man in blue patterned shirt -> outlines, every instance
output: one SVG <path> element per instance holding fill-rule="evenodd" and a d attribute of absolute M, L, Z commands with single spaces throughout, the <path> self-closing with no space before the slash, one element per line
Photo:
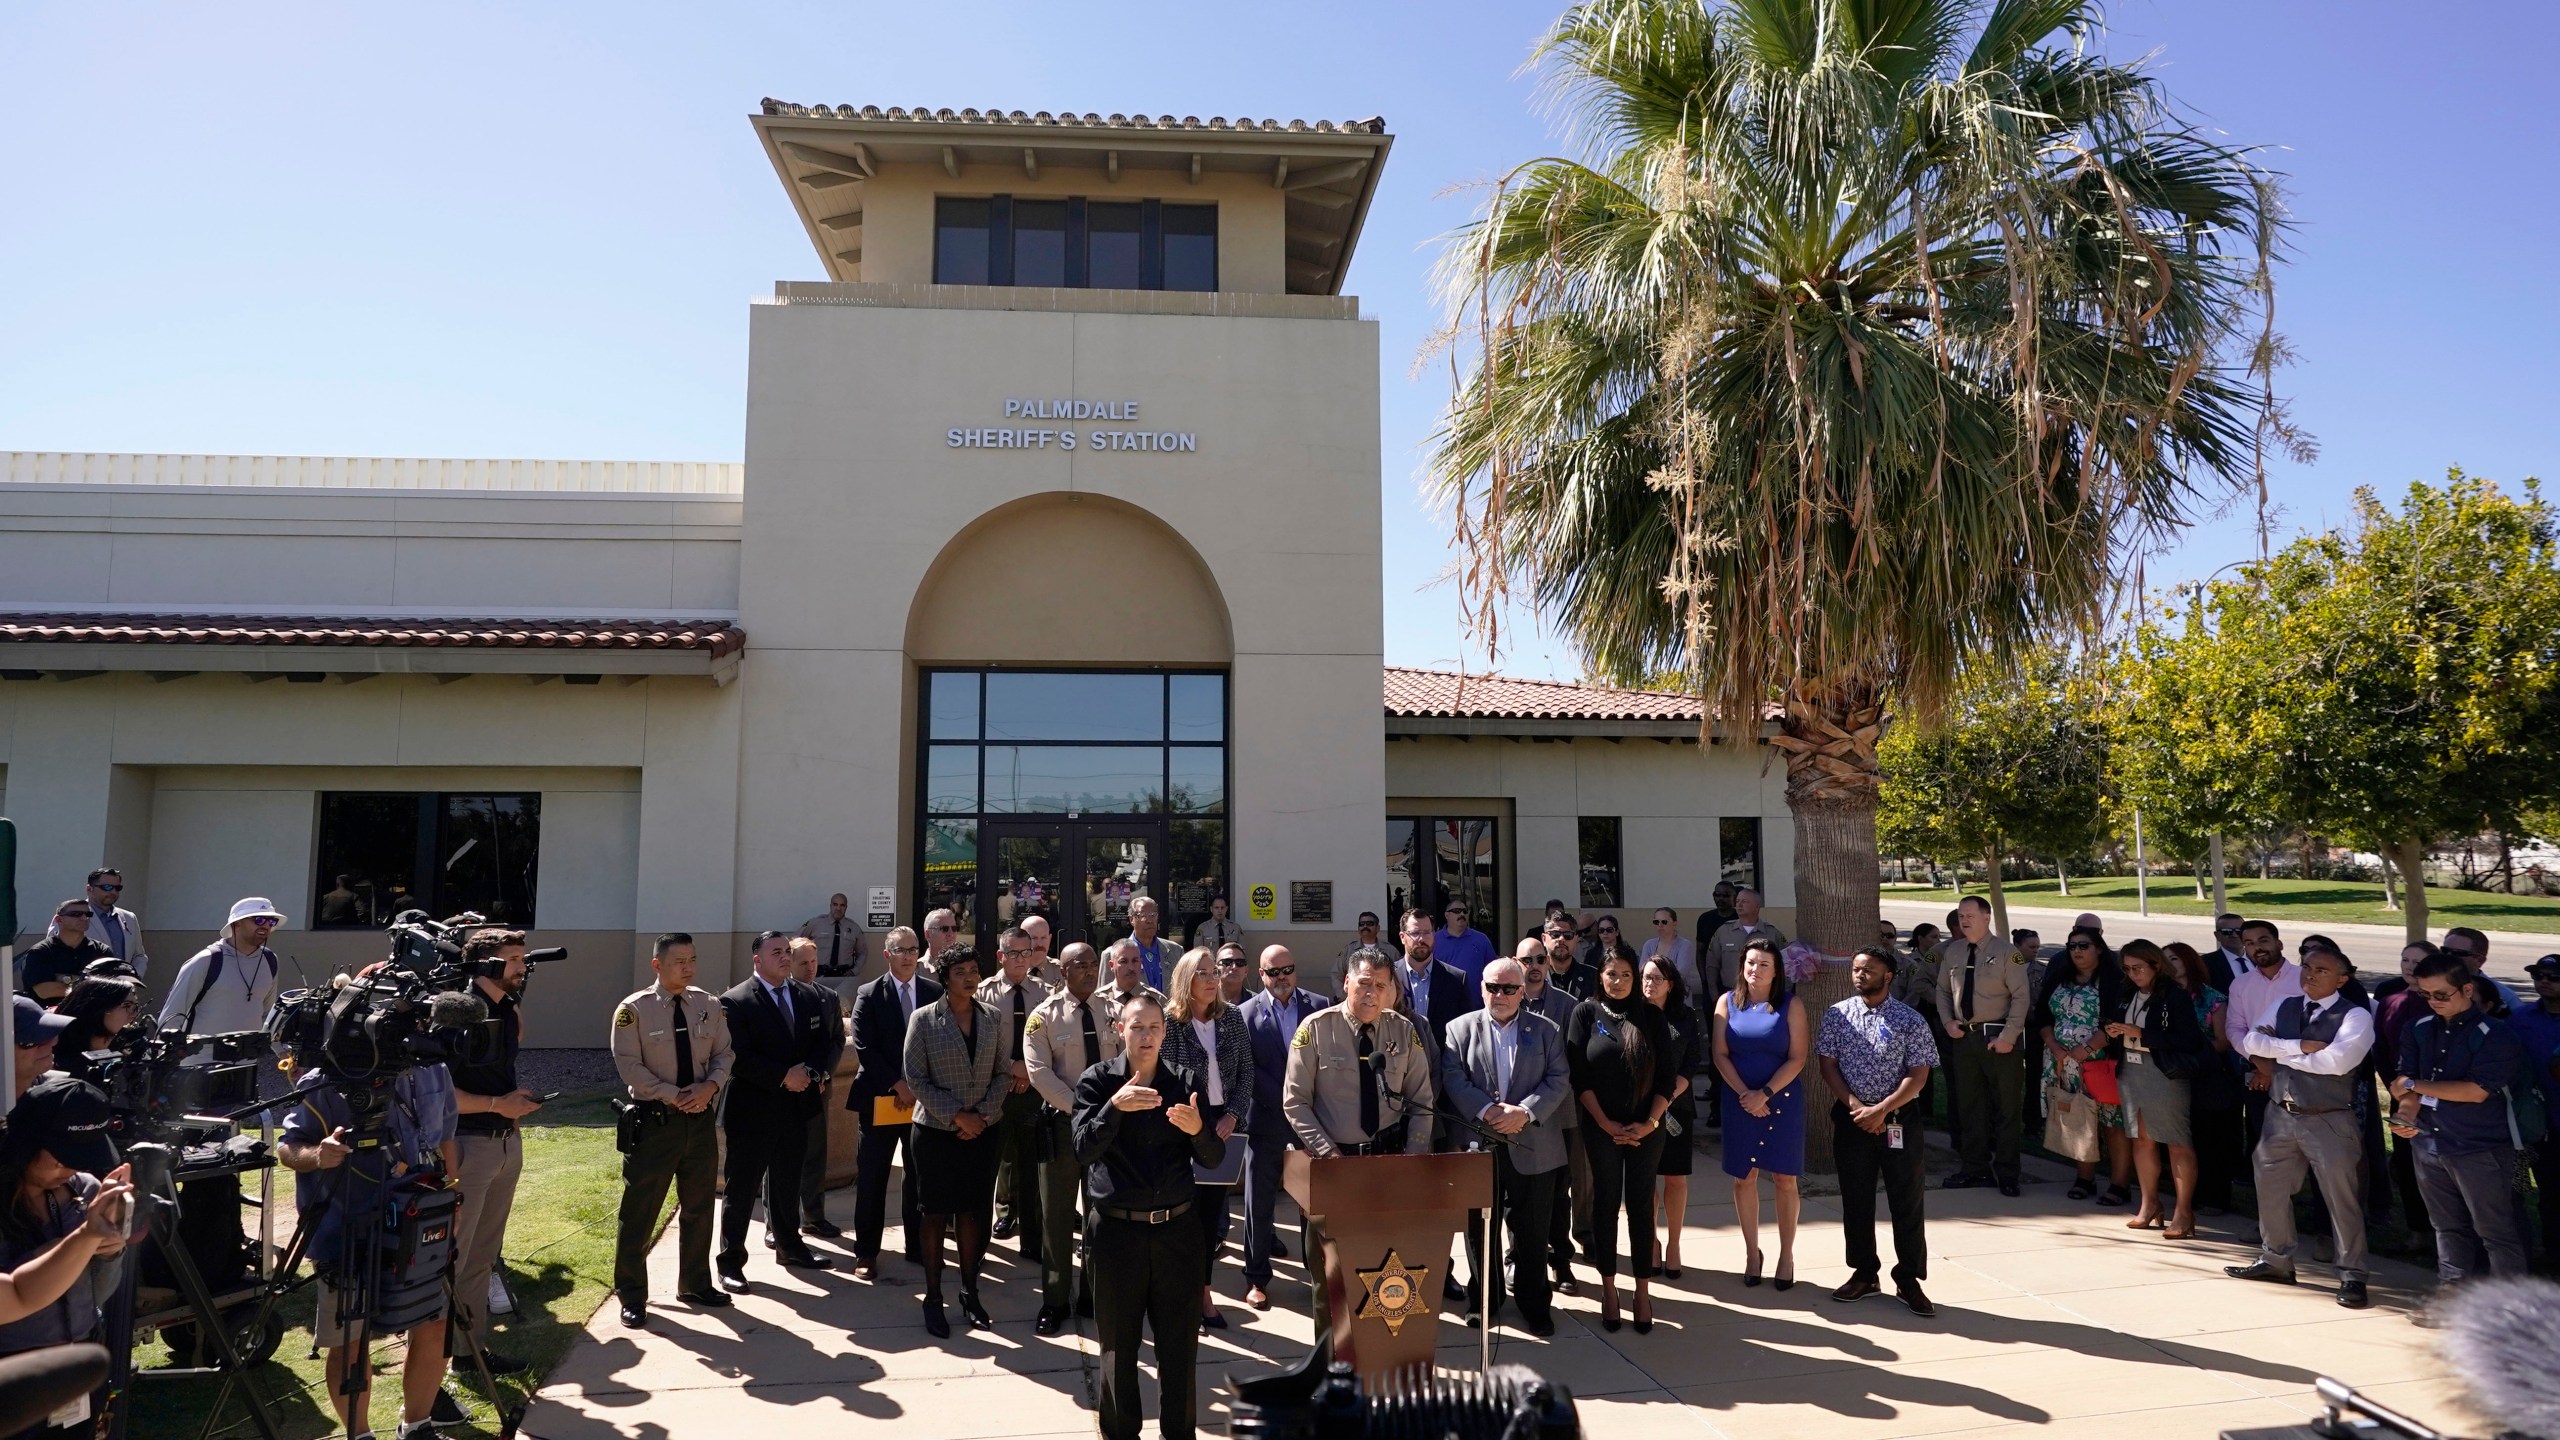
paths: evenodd
<path fill-rule="evenodd" d="M 1888 996 L 1899 963 L 1892 949 L 1868 946 L 1854 954 L 1851 971 L 1853 993 L 1823 1014 L 1816 1048 L 1824 1078 L 1833 1095 L 1832 1126 L 1850 1278 L 1833 1293 L 1835 1302 L 1855 1302 L 1878 1292 L 1881 1263 L 1874 1231 L 1874 1190 L 1879 1176 L 1885 1186 L 1894 1234 L 1896 1294 L 1912 1312 L 1927 1319 L 1937 1312 L 1919 1284 L 1926 1278 L 1923 1137 L 1917 1124 L 1905 1128 L 1900 1112 L 1924 1092 L 1940 1056 L 1928 1022 L 1912 1008 Z"/>

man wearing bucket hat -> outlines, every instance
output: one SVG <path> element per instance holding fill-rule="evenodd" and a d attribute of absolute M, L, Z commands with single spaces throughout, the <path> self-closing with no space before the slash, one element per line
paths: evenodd
<path fill-rule="evenodd" d="M 187 1034 L 227 1034 L 263 1028 L 276 996 L 278 960 L 266 942 L 286 917 L 265 897 L 246 897 L 233 904 L 223 934 L 186 962 L 171 982 L 159 1019 L 161 1028 Z"/>

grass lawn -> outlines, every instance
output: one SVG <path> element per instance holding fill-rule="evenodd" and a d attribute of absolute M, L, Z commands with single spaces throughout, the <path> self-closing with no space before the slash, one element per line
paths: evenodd
<path fill-rule="evenodd" d="M 2379 883 L 2286 879 L 2263 880 L 2234 875 L 2225 884 L 2234 909 L 2281 920 L 2359 923 L 2399 927 L 2403 922 L 2401 912 L 2385 908 Z M 2464 924 L 2487 930 L 2560 933 L 2560 899 L 2429 887 L 2427 894 L 2430 930 Z M 2010 904 L 2074 910 L 2129 911 L 2136 909 L 2136 879 L 2127 875 L 2073 878 L 2069 896 L 2060 895 L 2054 880 L 2007 881 L 2003 889 Z M 2151 877 L 2148 902 L 2155 913 L 2210 916 L 2211 902 L 2196 900 L 2192 880 L 2181 875 Z M 1884 899 L 1952 904 L 1957 892 L 1942 888 L 1886 884 Z M 1985 893 L 1977 886 L 1965 893 Z"/>
<path fill-rule="evenodd" d="M 614 1235 L 621 1183 L 610 1109 L 601 1097 L 547 1105 L 544 1122 L 526 1126 L 526 1165 L 506 1235 L 505 1266 L 518 1311 L 498 1325 L 494 1347 L 531 1363 L 529 1375 L 499 1382 L 517 1405 L 582 1336 L 582 1326 L 610 1289 Z M 311 1350 L 312 1293 L 307 1285 L 278 1302 L 288 1328 L 274 1361 L 255 1368 L 252 1378 L 287 1440 L 310 1440 L 339 1430 L 325 1390 L 322 1362 Z M 219 1380 L 138 1378 L 131 1434 L 165 1440 L 192 1440 L 202 1429 Z M 372 1348 L 374 1429 L 383 1440 L 397 1433 L 402 1345 L 392 1341 Z M 495 1409 L 478 1393 L 476 1380 L 448 1385 L 475 1424 L 445 1434 L 495 1434 Z M 215 1434 L 255 1437 L 255 1427 L 235 1394 Z M 166 1363 L 166 1350 L 156 1341 L 136 1348 L 137 1372 Z M 291 1181 L 279 1170 L 278 1197 L 290 1205 Z"/>

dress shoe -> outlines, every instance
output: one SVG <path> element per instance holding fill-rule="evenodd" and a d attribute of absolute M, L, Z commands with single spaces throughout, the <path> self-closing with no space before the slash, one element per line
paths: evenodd
<path fill-rule="evenodd" d="M 1203 1330 L 1226 1330 L 1230 1324 L 1221 1311 L 1211 1308 L 1204 1311 L 1199 1320 L 1199 1328 Z"/>
<path fill-rule="evenodd" d="M 1552 1338 L 1557 1330 L 1552 1314 L 1543 1312 L 1524 1319 L 1523 1327 L 1529 1335 L 1541 1338 Z"/>
<path fill-rule="evenodd" d="M 827 1257 L 819 1255 L 803 1247 L 794 1247 L 779 1253 L 779 1261 L 785 1268 L 812 1270 L 827 1270 L 832 1268 L 832 1261 Z"/>
<path fill-rule="evenodd" d="M 1881 1288 L 1875 1277 L 1863 1275 L 1853 1275 L 1833 1292 L 1832 1299 L 1840 1303 L 1852 1303 L 1880 1293 Z"/>
<path fill-rule="evenodd" d="M 2020 1196 L 2020 1182 L 2014 1178 L 2002 1178 L 1997 1183 L 1997 1187 L 2001 1195 L 2008 1198 L 2016 1198 Z"/>
<path fill-rule="evenodd" d="M 959 1309 L 973 1328 L 992 1328 L 992 1319 L 975 1290 L 963 1289 L 959 1295 Z"/>
<path fill-rule="evenodd" d="M 734 1301 L 729 1294 L 715 1290 L 706 1292 L 680 1292 L 677 1296 L 678 1301 L 702 1309 L 732 1308 Z"/>
<path fill-rule="evenodd" d="M 822 1218 L 804 1220 L 800 1230 L 804 1236 L 814 1236 L 833 1239 L 842 1237 L 844 1232 L 841 1228 Z"/>
<path fill-rule="evenodd" d="M 2263 1260 L 2244 1266 L 2226 1266 L 2223 1271 L 2228 1277 L 2289 1286 L 2295 1283 L 2295 1275 L 2290 1270 L 2281 1270 Z"/>
<path fill-rule="evenodd" d="M 2360 1310 L 2370 1308 L 2371 1302 L 2365 1281 L 2360 1280 L 2346 1280 L 2341 1282 L 2335 1302 L 2343 1308 Z"/>
<path fill-rule="evenodd" d="M 620 1323 L 627 1328 L 638 1329 L 645 1328 L 647 1323 L 647 1313 L 644 1305 L 624 1304 L 619 1309 Z"/>
<path fill-rule="evenodd" d="M 765 1248 L 770 1249 L 778 1248 L 778 1241 L 776 1235 L 769 1227 L 764 1234 L 762 1242 Z"/>
<path fill-rule="evenodd" d="M 1942 1182 L 1942 1188 L 1951 1190 L 1989 1187 L 1995 1183 L 1992 1176 L 1960 1172 Z"/>
<path fill-rule="evenodd" d="M 1448 1301 L 1462 1303 L 1466 1300 L 1466 1288 L 1452 1276 L 1444 1277 L 1443 1297 Z"/>
<path fill-rule="evenodd" d="M 878 1263 L 876 1258 L 856 1259 L 852 1272 L 854 1278 L 867 1282 L 876 1280 Z"/>
<path fill-rule="evenodd" d="M 721 1289 L 732 1294 L 742 1294 L 748 1292 L 748 1283 L 739 1271 L 725 1268 L 717 1273 L 717 1282 Z"/>
<path fill-rule="evenodd" d="M 1578 1297 L 1579 1293 L 1578 1283 L 1569 1272 L 1557 1274 L 1554 1279 L 1553 1288 L 1556 1293 L 1570 1297 Z"/>
<path fill-rule="evenodd" d="M 1258 1311 L 1266 1311 L 1270 1309 L 1270 1302 L 1266 1289 L 1260 1286 L 1249 1287 L 1244 1298 L 1249 1307 Z"/>
<path fill-rule="evenodd" d="M 929 1334 L 938 1339 L 948 1339 L 951 1335 L 951 1328 L 942 1304 L 938 1300 L 928 1298 L 923 1303 L 923 1326 Z"/>
<path fill-rule="evenodd" d="M 1035 1333 L 1045 1337 L 1054 1337 L 1064 1329 L 1068 1315 L 1064 1309 L 1053 1307 L 1042 1307 L 1035 1319 Z"/>
<path fill-rule="evenodd" d="M 990 1233 L 994 1240 L 1005 1240 L 1013 1238 L 1018 1232 L 1018 1222 L 1013 1216 L 1007 1216 L 995 1220 Z"/>
<path fill-rule="evenodd" d="M 1925 1294 L 1917 1282 L 1905 1280 L 1897 1285 L 1895 1294 L 1913 1314 L 1922 1318 L 1934 1318 L 1937 1314 L 1937 1307 Z"/>

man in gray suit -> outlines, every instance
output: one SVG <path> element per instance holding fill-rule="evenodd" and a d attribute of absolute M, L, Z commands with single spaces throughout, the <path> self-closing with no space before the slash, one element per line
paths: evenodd
<path fill-rule="evenodd" d="M 1441 1084 L 1453 1112 L 1500 1139 L 1463 1131 L 1466 1149 L 1492 1148 L 1497 1168 L 1496 1202 L 1506 1222 L 1511 1287 L 1529 1333 L 1543 1338 L 1554 1333 L 1547 1265 L 1550 1221 L 1557 1180 L 1566 1163 L 1566 1116 L 1570 1090 L 1562 1031 L 1544 1016 L 1523 1008 L 1526 968 L 1515 958 L 1489 963 L 1480 982 L 1485 1008 L 1463 1014 L 1450 1021 L 1442 1057 Z M 1488 1294 L 1482 1211 L 1470 1215 L 1466 1241 L 1472 1279 L 1468 1291 L 1468 1321 L 1501 1311 L 1504 1283 L 1498 1266 Z"/>

